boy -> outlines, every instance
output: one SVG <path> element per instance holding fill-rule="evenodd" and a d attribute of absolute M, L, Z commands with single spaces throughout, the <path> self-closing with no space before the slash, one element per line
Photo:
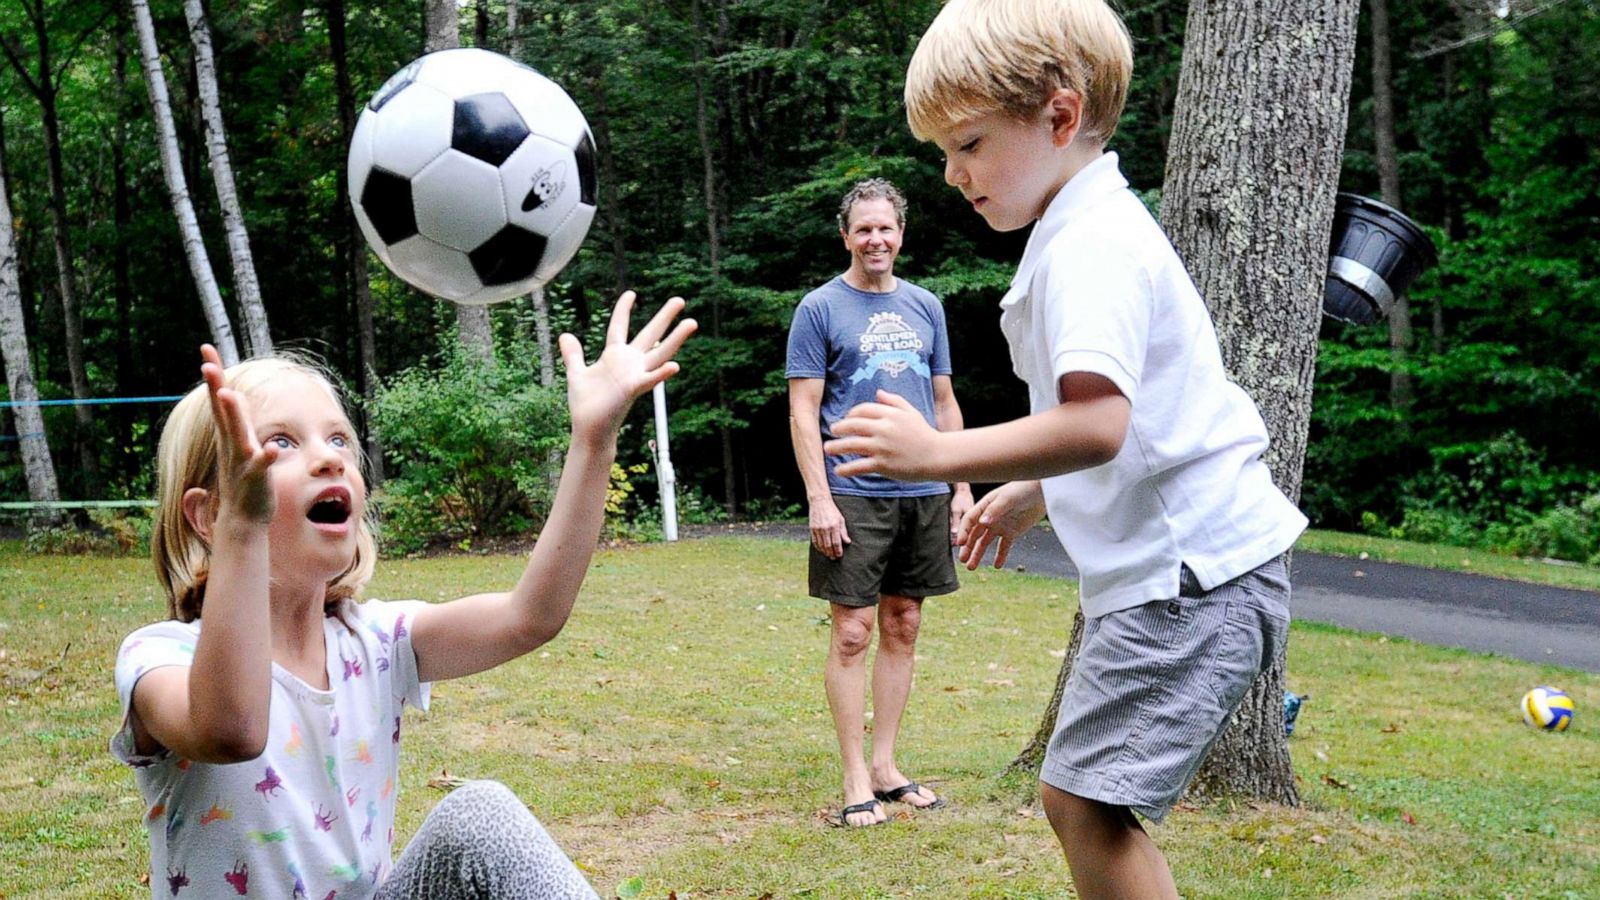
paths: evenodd
<path fill-rule="evenodd" d="M 1226 379 L 1208 312 L 1169 241 L 1121 176 L 1115 154 L 1104 151 L 1125 101 L 1132 47 L 1123 23 L 1102 0 L 951 0 L 921 39 L 908 71 L 906 97 L 911 130 L 946 153 L 946 179 L 995 230 L 1014 230 L 1037 220 L 1000 315 L 1016 374 L 1028 383 L 1032 415 L 1006 424 L 949 433 L 936 432 L 887 393 L 838 422 L 826 452 L 862 456 L 839 467 L 840 475 L 875 472 L 902 479 L 1012 481 L 987 495 L 963 518 L 961 559 L 975 569 L 994 540 L 999 566 L 1014 539 L 1046 513 L 1081 574 L 1085 631 L 1042 771 L 1041 798 L 1081 896 L 1178 897 L 1170 869 L 1134 814 L 1158 823 L 1182 793 L 1259 672 L 1282 652 L 1288 623 L 1286 552 L 1307 521 L 1273 484 L 1260 455 L 1268 442 L 1264 423 L 1247 394 Z"/>

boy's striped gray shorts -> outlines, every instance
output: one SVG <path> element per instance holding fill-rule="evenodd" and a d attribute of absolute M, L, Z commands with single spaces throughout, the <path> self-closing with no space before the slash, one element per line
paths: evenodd
<path fill-rule="evenodd" d="M 1131 809 L 1154 822 L 1162 820 L 1192 779 L 1236 707 L 1260 673 L 1284 649 L 1289 621 L 1289 583 L 1285 558 L 1279 557 L 1206 593 L 1186 567 L 1182 569 L 1180 595 L 1086 620 L 1081 648 L 1065 686 L 1058 718 L 1041 773 L 1042 781 L 1067 793 Z"/>

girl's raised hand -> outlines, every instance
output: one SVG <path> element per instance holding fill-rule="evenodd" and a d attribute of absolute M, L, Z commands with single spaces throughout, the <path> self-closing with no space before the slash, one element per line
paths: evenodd
<path fill-rule="evenodd" d="M 559 343 L 568 382 L 568 400 L 574 436 L 583 435 L 595 440 L 613 438 L 633 400 L 680 370 L 672 358 L 698 326 L 694 319 L 684 319 L 668 334 L 667 329 L 686 305 L 682 298 L 672 297 L 630 341 L 627 334 L 635 293 L 624 292 L 613 309 L 603 350 L 593 365 L 586 364 L 580 343 L 572 334 L 561 334 Z"/>
<path fill-rule="evenodd" d="M 237 391 L 224 387 L 223 366 L 217 350 L 210 343 L 201 347 L 203 361 L 201 371 L 208 388 L 217 435 L 218 507 L 219 516 L 231 514 L 256 523 L 269 523 L 274 513 L 274 498 L 269 468 L 277 457 L 277 446 L 260 444 L 254 432 L 245 397 Z"/>

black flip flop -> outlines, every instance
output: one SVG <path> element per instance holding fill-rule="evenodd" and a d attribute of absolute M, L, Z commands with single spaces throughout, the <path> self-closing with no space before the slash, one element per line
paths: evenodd
<path fill-rule="evenodd" d="M 909 794 L 920 794 L 922 787 L 919 783 L 913 781 L 899 787 L 885 791 L 873 791 L 876 799 L 886 802 L 906 802 L 902 798 Z M 941 797 L 937 797 L 932 803 L 921 806 L 910 803 L 905 804 L 917 810 L 931 810 L 943 808 L 946 801 Z"/>
<path fill-rule="evenodd" d="M 839 825 L 846 827 L 868 827 L 882 824 L 888 820 L 874 821 L 860 825 L 852 825 L 848 820 L 848 816 L 861 813 L 873 813 L 880 805 L 879 801 L 875 799 L 858 804 L 850 805 L 843 808 L 839 815 Z"/>

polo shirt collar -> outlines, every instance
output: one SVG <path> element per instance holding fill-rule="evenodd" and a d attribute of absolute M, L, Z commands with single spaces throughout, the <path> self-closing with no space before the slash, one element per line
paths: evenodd
<path fill-rule="evenodd" d="M 1002 308 L 1010 307 L 1026 296 L 1028 286 L 1051 241 L 1077 213 L 1104 196 L 1128 188 L 1128 183 L 1121 173 L 1116 152 L 1105 152 L 1074 175 L 1056 194 L 1035 226 L 1028 240 L 1016 273 L 1011 282 L 1011 288 L 1000 303 Z"/>

